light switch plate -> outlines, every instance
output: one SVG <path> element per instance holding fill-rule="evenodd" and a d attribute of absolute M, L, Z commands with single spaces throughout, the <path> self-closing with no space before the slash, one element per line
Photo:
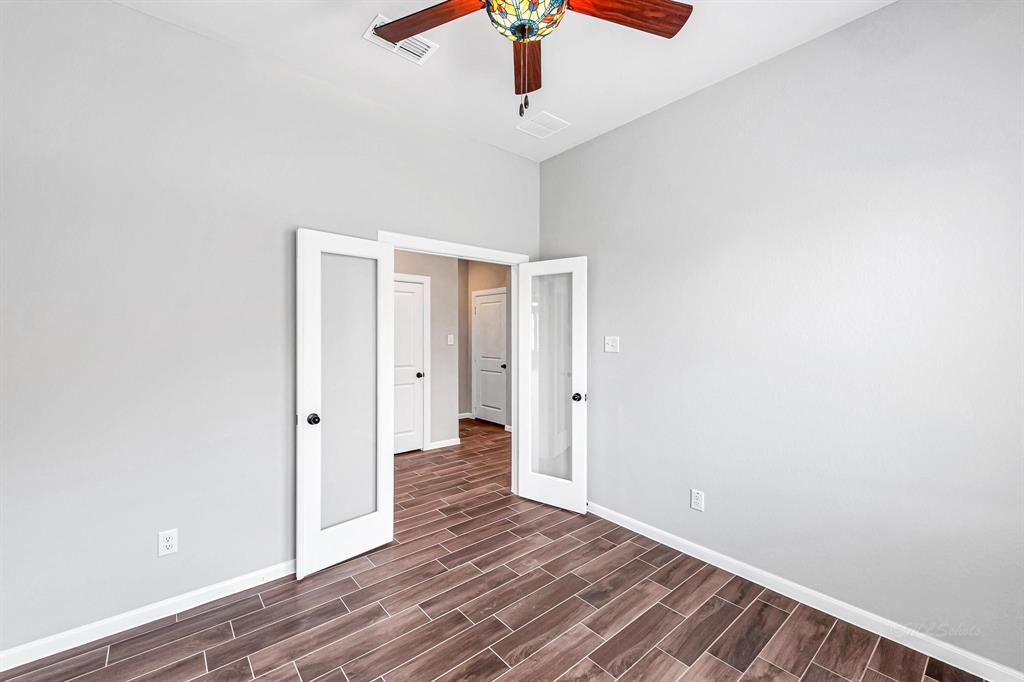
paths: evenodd
<path fill-rule="evenodd" d="M 616 336 L 604 336 L 604 352 L 609 353 L 620 353 L 620 337 Z"/>
<path fill-rule="evenodd" d="M 455 344 L 455 339 L 454 334 L 448 334 L 447 337 L 447 345 L 451 346 Z"/>

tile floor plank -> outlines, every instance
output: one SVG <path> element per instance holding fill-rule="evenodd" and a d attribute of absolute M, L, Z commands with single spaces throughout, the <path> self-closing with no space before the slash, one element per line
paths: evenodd
<path fill-rule="evenodd" d="M 336 600 L 282 620 L 236 638 L 207 650 L 206 655 L 208 667 L 213 670 L 276 643 L 304 632 L 348 613 L 348 610 L 340 600 Z"/>
<path fill-rule="evenodd" d="M 689 667 L 694 665 L 703 653 L 743 612 L 739 607 L 714 595 L 692 614 L 675 630 L 666 637 L 658 646 Z"/>
<path fill-rule="evenodd" d="M 847 680 L 821 667 L 816 664 L 812 664 L 808 669 L 804 676 L 801 678 L 801 682 L 848 682 Z"/>
<path fill-rule="evenodd" d="M 573 571 L 577 575 L 589 582 L 593 582 L 634 560 L 641 554 L 645 553 L 644 549 L 631 543 L 625 543 L 615 547 Z M 652 565 L 651 571 L 655 570 Z"/>
<path fill-rule="evenodd" d="M 536 569 L 529 573 L 518 577 L 511 581 L 472 600 L 458 609 L 472 620 L 478 622 L 526 596 L 556 579 L 550 574 L 540 569 Z"/>
<path fill-rule="evenodd" d="M 385 675 L 387 682 L 418 682 L 422 680 L 431 680 L 470 659 L 478 652 L 487 648 L 496 641 L 511 632 L 501 622 L 492 617 L 474 625 Z"/>
<path fill-rule="evenodd" d="M 740 678 L 741 682 L 796 682 L 799 678 L 758 657 L 754 662 Z"/>
<path fill-rule="evenodd" d="M 509 666 L 513 667 L 529 657 L 546 644 L 577 624 L 593 611 L 592 607 L 575 597 L 571 597 L 514 632 L 491 647 Z"/>
<path fill-rule="evenodd" d="M 708 650 L 711 654 L 742 672 L 749 666 L 788 618 L 787 612 L 756 599 Z"/>
<path fill-rule="evenodd" d="M 603 640 L 583 625 L 576 625 L 565 633 L 513 668 L 501 678 L 501 682 L 553 682 L 559 677 L 601 644 Z"/>
<path fill-rule="evenodd" d="M 927 656 L 887 639 L 881 638 L 869 663 L 869 667 L 899 682 L 918 682 L 924 673 L 927 663 Z"/>
<path fill-rule="evenodd" d="M 653 581 L 671 590 L 679 586 L 695 574 L 707 564 L 689 555 L 682 554 L 661 566 L 651 577 Z"/>
<path fill-rule="evenodd" d="M 584 624 L 599 635 L 607 639 L 642 613 L 659 601 L 667 592 L 666 588 L 646 580 L 643 580 L 584 620 Z"/>
<path fill-rule="evenodd" d="M 517 602 L 497 612 L 496 617 L 510 628 L 516 630 L 588 586 L 587 582 L 571 573 L 548 584 Z"/>
<path fill-rule="evenodd" d="M 509 668 L 500 658 L 489 649 L 485 649 L 460 665 L 436 679 L 435 682 L 489 682 L 498 678 Z"/>
<path fill-rule="evenodd" d="M 581 661 L 559 678 L 556 682 L 614 682 L 614 678 L 587 657 Z"/>
<path fill-rule="evenodd" d="M 711 565 L 707 565 L 670 592 L 662 599 L 662 603 L 687 617 L 704 603 L 722 587 L 732 579 L 732 574 Z"/>
<path fill-rule="evenodd" d="M 372 651 L 381 645 L 429 622 L 429 618 L 419 608 L 411 608 L 396 615 L 372 625 L 303 656 L 296 661 L 296 666 L 303 680 L 313 680 L 328 672 Z M 260 655 L 256 654 L 252 659 L 259 660 Z"/>
<path fill-rule="evenodd" d="M 648 682 L 652 680 L 662 680 L 669 681 L 678 679 L 688 668 L 671 656 L 656 647 L 649 652 L 619 678 L 619 682 Z"/>
<path fill-rule="evenodd" d="M 879 639 L 878 635 L 866 631 L 843 621 L 837 621 L 821 648 L 813 659 L 815 663 L 848 679 L 859 680 L 865 669 Z"/>
<path fill-rule="evenodd" d="M 470 627 L 472 623 L 459 612 L 454 611 L 389 641 L 372 651 L 342 665 L 342 669 L 349 682 L 369 682 L 430 649 L 440 642 Z"/>
<path fill-rule="evenodd" d="M 602 668 L 617 678 L 636 663 L 663 638 L 683 621 L 682 616 L 660 604 L 656 604 L 608 640 L 589 657 Z"/>
<path fill-rule="evenodd" d="M 505 567 L 499 567 L 491 571 L 465 582 L 442 593 L 423 601 L 419 605 L 428 616 L 435 618 L 449 611 L 459 607 L 503 585 L 507 585 L 517 577 L 515 573 Z M 473 615 L 467 614 L 471 619 Z"/>
<path fill-rule="evenodd" d="M 540 548 L 518 557 L 506 563 L 509 568 L 519 574 L 523 574 L 548 562 L 583 544 L 578 538 L 568 535 L 548 543 Z"/>
<path fill-rule="evenodd" d="M 251 612 L 231 620 L 232 628 L 235 636 L 240 636 L 281 619 L 310 609 L 333 600 L 340 598 L 359 588 L 352 578 L 346 578 L 321 588 L 301 594 L 289 600 L 279 602 L 266 608 Z"/>
<path fill-rule="evenodd" d="M 628 563 L 594 582 L 587 588 L 579 593 L 579 597 L 595 608 L 601 608 L 648 576 L 654 569 L 651 565 L 637 559 Z"/>
<path fill-rule="evenodd" d="M 76 677 L 101 668 L 106 664 L 108 647 L 102 647 L 95 650 L 62 660 L 48 666 L 31 671 L 13 678 L 16 682 L 58 682 Z M 205 671 L 205 662 L 203 662 L 203 671 Z"/>
<path fill-rule="evenodd" d="M 761 653 L 760 657 L 782 669 L 798 677 L 802 676 L 837 619 L 812 608 L 801 604 L 795 610 Z"/>
<path fill-rule="evenodd" d="M 339 617 L 251 654 L 249 658 L 256 674 L 261 674 L 277 668 L 288 662 L 293 661 L 307 654 L 388 618 L 387 612 L 378 604 L 374 603 L 364 608 Z"/>
<path fill-rule="evenodd" d="M 706 653 L 680 678 L 680 682 L 736 682 L 740 677 L 741 673 L 727 664 L 709 654 Z"/>
<path fill-rule="evenodd" d="M 752 603 L 764 590 L 762 586 L 738 576 L 736 576 L 731 580 L 717 592 L 718 596 L 744 609 Z"/>

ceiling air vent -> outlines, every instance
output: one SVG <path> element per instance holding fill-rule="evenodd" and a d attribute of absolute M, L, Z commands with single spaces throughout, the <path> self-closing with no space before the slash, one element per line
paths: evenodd
<path fill-rule="evenodd" d="M 517 125 L 517 129 L 525 133 L 540 139 L 544 139 L 567 128 L 570 124 L 566 121 L 550 113 L 545 111 Z"/>
<path fill-rule="evenodd" d="M 420 36 L 414 36 L 401 41 L 396 45 L 378 36 L 373 32 L 376 27 L 391 21 L 379 13 L 362 36 L 367 40 L 389 51 L 417 64 L 422 65 L 438 49 L 439 45 Z"/>

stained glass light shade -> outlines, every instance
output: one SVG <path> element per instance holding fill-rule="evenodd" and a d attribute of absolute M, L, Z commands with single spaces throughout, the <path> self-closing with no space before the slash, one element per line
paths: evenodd
<path fill-rule="evenodd" d="M 564 14 L 566 0 L 487 0 L 487 11 L 493 27 L 500 33 L 510 40 L 523 42 L 540 40 L 551 32 L 560 22 Z"/>

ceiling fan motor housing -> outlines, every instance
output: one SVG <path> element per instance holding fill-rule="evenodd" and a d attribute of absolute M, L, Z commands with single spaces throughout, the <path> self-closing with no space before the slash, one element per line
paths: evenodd
<path fill-rule="evenodd" d="M 486 9 L 492 25 L 498 32 L 510 40 L 520 42 L 539 41 L 551 32 L 560 23 L 566 8 L 566 0 L 487 0 Z"/>

